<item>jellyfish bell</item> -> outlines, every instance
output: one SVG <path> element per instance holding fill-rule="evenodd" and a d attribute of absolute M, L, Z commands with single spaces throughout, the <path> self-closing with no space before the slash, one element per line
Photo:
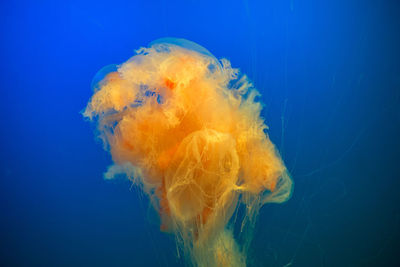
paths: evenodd
<path fill-rule="evenodd" d="M 154 48 L 159 51 L 170 51 L 171 47 L 173 48 L 184 49 L 188 51 L 194 52 L 198 54 L 206 56 L 207 59 L 210 60 L 208 67 L 211 72 L 213 72 L 216 70 L 222 70 L 221 64 L 219 61 L 212 53 L 202 46 L 196 43 L 182 38 L 177 38 L 167 37 L 165 38 L 161 38 L 154 41 L 150 42 L 148 46 Z"/>
<path fill-rule="evenodd" d="M 175 38 L 167 37 L 165 38 L 161 38 L 154 41 L 150 42 L 148 46 L 159 50 L 168 49 L 168 47 L 174 46 L 178 47 L 201 54 L 214 59 L 217 63 L 218 61 L 207 49 L 200 45 L 194 42 L 181 38 Z"/>
<path fill-rule="evenodd" d="M 95 75 L 92 80 L 91 85 L 91 87 L 93 90 L 94 91 L 98 90 L 101 86 L 100 82 L 102 82 L 107 75 L 111 73 L 117 72 L 118 68 L 117 64 L 110 64 L 106 66 L 101 68 Z"/>
<path fill-rule="evenodd" d="M 239 75 L 238 69 L 234 69 L 226 59 L 217 60 L 207 49 L 191 41 L 174 38 L 161 38 L 136 51 L 136 55 L 120 65 L 110 65 L 100 70 L 93 80 L 94 93 L 82 115 L 97 123 L 98 132 L 111 154 L 114 164 L 105 175 L 108 180 L 122 172 L 144 190 L 161 219 L 161 230 L 175 234 L 177 242 L 193 266 L 245 266 L 249 241 L 259 210 L 265 203 L 286 201 L 290 196 L 293 188 L 291 179 L 279 154 L 264 131 L 267 127 L 260 115 L 262 105 L 254 100 L 258 94 L 245 75 Z M 246 209 L 241 219 L 233 215 L 241 205 Z M 240 225 L 240 239 L 232 230 L 236 224 Z"/>

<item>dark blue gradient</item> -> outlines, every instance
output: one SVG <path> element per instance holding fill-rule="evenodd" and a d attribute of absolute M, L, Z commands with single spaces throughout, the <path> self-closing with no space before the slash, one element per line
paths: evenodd
<path fill-rule="evenodd" d="M 278 147 L 295 183 L 292 200 L 282 205 L 270 205 L 262 208 L 251 249 L 248 266 L 399 266 L 400 214 L 400 4 L 395 1 L 316 0 L 238 1 L 66 1 L 1 1 L 0 8 L 0 123 L 0 266 L 183 266 L 183 260 L 176 257 L 176 247 L 172 236 L 159 232 L 156 215 L 148 208 L 147 198 L 125 180 L 105 181 L 101 176 L 112 160 L 93 136 L 93 125 L 84 121 L 80 113 L 91 96 L 91 82 L 97 72 L 104 66 L 123 62 L 133 55 L 135 49 L 161 37 L 176 37 L 188 39 L 202 45 L 218 58 L 225 57 L 249 76 L 262 94 L 261 101 L 265 103 L 263 114 L 270 128 L 268 132 L 271 139 Z"/>

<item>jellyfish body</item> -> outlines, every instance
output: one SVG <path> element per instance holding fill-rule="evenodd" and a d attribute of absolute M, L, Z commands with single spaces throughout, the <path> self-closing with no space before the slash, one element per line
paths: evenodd
<path fill-rule="evenodd" d="M 238 70 L 233 68 L 227 59 L 217 60 L 209 51 L 197 44 L 183 39 L 164 38 L 153 42 L 146 48 L 140 48 L 132 58 L 118 66 L 112 65 L 101 72 L 93 82 L 94 93 L 82 115 L 97 122 L 98 134 L 110 152 L 114 163 L 104 176 L 109 179 L 120 173 L 126 174 L 128 178 L 142 187 L 161 217 L 161 230 L 174 233 L 191 264 L 195 266 L 245 266 L 247 246 L 252 235 L 245 228 L 252 228 L 262 205 L 269 202 L 284 202 L 291 196 L 292 182 L 278 153 L 264 131 L 267 127 L 260 115 L 262 105 L 254 100 L 258 94 L 245 75 L 240 76 Z M 242 245 L 236 242 L 232 228 L 234 223 L 241 223 Z M 245 208 L 245 213 L 241 222 L 237 222 L 232 216 L 241 203 Z"/>

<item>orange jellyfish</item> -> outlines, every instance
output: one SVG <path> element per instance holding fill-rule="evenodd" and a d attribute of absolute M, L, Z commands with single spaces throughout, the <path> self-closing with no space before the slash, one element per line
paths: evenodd
<path fill-rule="evenodd" d="M 289 199 L 292 191 L 292 181 L 279 154 L 264 131 L 267 127 L 260 115 L 262 105 L 254 100 L 259 94 L 245 75 L 240 75 L 238 69 L 232 68 L 229 61 L 225 59 L 218 60 L 206 49 L 190 41 L 173 38 L 164 38 L 151 43 L 148 47 L 138 49 L 135 55 L 123 64 L 107 67 L 96 76 L 93 86 L 94 92 L 83 114 L 87 118 L 96 122 L 99 136 L 103 141 L 106 149 L 110 151 L 114 163 L 105 174 L 105 178 L 112 178 L 117 174 L 124 174 L 143 189 L 161 218 L 161 230 L 175 234 L 177 242 L 192 266 L 246 266 L 247 249 L 259 210 L 265 203 L 280 203 Z M 244 207 L 244 216 L 233 216 L 240 206 Z M 240 224 L 240 233 L 233 233 L 234 224 Z"/>

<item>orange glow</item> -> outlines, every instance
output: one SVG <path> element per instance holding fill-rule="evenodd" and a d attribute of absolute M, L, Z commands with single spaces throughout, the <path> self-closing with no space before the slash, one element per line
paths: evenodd
<path fill-rule="evenodd" d="M 165 80 L 165 84 L 167 88 L 171 89 L 171 90 L 175 88 L 176 84 L 169 79 L 167 78 L 163 79 Z"/>
<path fill-rule="evenodd" d="M 108 179 L 119 173 L 124 173 L 134 182 L 141 185 L 161 218 L 161 230 L 175 233 L 182 248 L 196 266 L 244 266 L 246 261 L 246 249 L 236 242 L 232 230 L 232 225 L 238 222 L 231 218 L 241 203 L 245 204 L 246 214 L 241 227 L 253 227 L 259 209 L 264 203 L 285 201 L 291 196 L 292 182 L 276 149 L 264 132 L 267 127 L 260 116 L 261 104 L 253 100 L 259 94 L 245 76 L 239 76 L 239 71 L 231 67 L 226 59 L 217 60 L 204 48 L 184 39 L 165 39 L 152 44 L 149 48 L 141 48 L 134 57 L 119 66 L 117 72 L 111 72 L 98 84 L 98 88 L 87 105 L 84 116 L 97 121 L 100 136 L 109 149 L 115 164 L 105 175 Z"/>

